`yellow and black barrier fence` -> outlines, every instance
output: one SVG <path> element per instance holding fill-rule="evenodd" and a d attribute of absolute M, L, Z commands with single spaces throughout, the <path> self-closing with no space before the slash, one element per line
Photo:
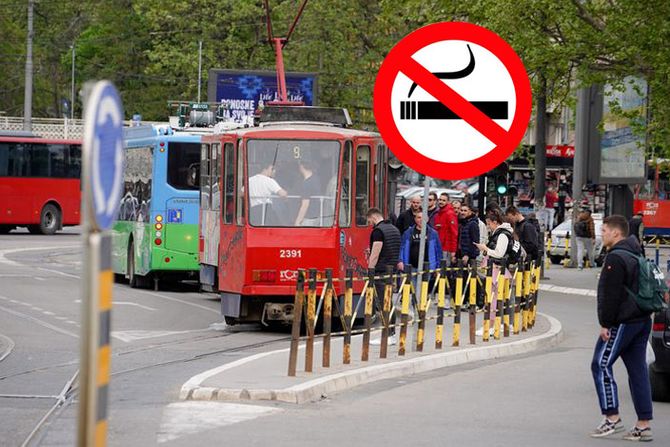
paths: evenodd
<path fill-rule="evenodd" d="M 305 342 L 304 372 L 313 372 L 315 341 L 322 338 L 322 367 L 330 368 L 332 355 L 331 344 L 333 337 L 342 336 L 342 365 L 351 364 L 353 335 L 361 335 L 360 361 L 369 361 L 372 332 L 381 331 L 379 357 L 388 359 L 391 336 L 398 330 L 397 356 L 407 355 L 409 326 L 414 328 L 414 350 L 421 353 L 424 349 L 428 322 L 435 320 L 434 331 L 435 350 L 443 349 L 447 320 L 452 319 L 452 346 L 457 347 L 461 342 L 461 313 L 467 311 L 469 345 L 477 344 L 477 313 L 483 313 L 481 333 L 483 343 L 489 342 L 491 336 L 496 340 L 506 337 L 515 336 L 532 328 L 535 324 L 541 266 L 540 262 L 521 262 L 508 268 L 504 263 L 478 269 L 474 263 L 449 267 L 443 260 L 439 268 L 431 270 L 426 262 L 423 270 L 394 273 L 390 267 L 381 275 L 370 269 L 365 277 L 355 276 L 352 270 L 347 270 L 344 278 L 334 278 L 332 269 L 325 269 L 325 275 L 318 275 L 316 269 L 298 270 L 294 304 L 294 314 L 289 357 L 288 376 L 296 376 L 300 343 Z M 355 327 L 360 311 L 363 318 L 362 327 Z M 342 331 L 333 332 L 333 322 L 339 322 Z M 359 293 L 354 293 L 354 285 L 362 283 L 363 287 Z M 317 326 L 321 319 L 322 332 L 317 334 Z M 336 291 L 335 283 L 340 284 L 340 294 Z"/>

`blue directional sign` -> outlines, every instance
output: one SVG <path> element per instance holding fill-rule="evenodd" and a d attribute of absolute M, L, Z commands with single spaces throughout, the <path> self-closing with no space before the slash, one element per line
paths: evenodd
<path fill-rule="evenodd" d="M 109 81 L 100 81 L 93 86 L 86 105 L 85 128 L 83 145 L 87 164 L 87 169 L 91 215 L 94 219 L 94 227 L 99 230 L 106 230 L 110 228 L 117 214 L 123 185 L 124 156 L 123 151 L 123 112 L 120 97 L 115 87 Z"/>

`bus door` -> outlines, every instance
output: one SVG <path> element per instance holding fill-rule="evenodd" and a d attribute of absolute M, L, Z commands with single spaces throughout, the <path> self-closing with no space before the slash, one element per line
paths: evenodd
<path fill-rule="evenodd" d="M 244 175 L 244 154 L 241 141 L 230 138 L 224 138 L 221 159 L 221 185 L 222 191 L 220 209 L 220 233 L 218 267 L 219 289 L 222 293 L 222 310 L 225 315 L 239 315 L 239 297 L 244 281 L 246 254 L 245 248 L 246 244 L 245 224 L 246 226 Z M 236 298 L 232 300 L 227 299 L 228 293 Z M 226 309 L 228 305 L 232 307 L 227 314 Z"/>
<path fill-rule="evenodd" d="M 222 150 L 220 141 L 212 143 L 202 143 L 201 148 L 200 181 L 200 210 L 199 257 L 201 265 L 200 274 L 200 283 L 211 292 L 216 281 L 216 270 L 218 266 L 218 252 L 220 232 L 219 213 L 221 203 L 220 180 Z"/>
<path fill-rule="evenodd" d="M 369 246 L 370 229 L 367 224 L 366 213 L 372 205 L 372 188 L 373 168 L 372 147 L 369 142 L 353 141 L 346 140 L 343 157 L 342 180 L 339 222 L 340 230 L 340 238 L 343 275 L 346 269 L 353 269 L 356 276 L 365 276 L 367 269 L 366 250 Z"/>

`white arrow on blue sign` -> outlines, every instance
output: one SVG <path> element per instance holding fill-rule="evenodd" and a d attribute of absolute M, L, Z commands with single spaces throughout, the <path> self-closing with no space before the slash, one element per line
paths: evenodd
<path fill-rule="evenodd" d="M 89 196 L 95 227 L 100 230 L 106 230 L 110 228 L 117 215 L 123 185 L 124 165 L 123 142 L 123 112 L 120 97 L 114 85 L 108 81 L 99 81 L 92 88 L 86 106 L 86 112 L 83 144 L 87 165 L 90 188 Z"/>

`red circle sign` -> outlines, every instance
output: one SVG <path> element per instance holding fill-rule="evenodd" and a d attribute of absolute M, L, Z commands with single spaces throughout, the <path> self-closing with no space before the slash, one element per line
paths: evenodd
<path fill-rule="evenodd" d="M 416 171 L 432 177 L 451 180 L 474 177 L 493 169 L 510 156 L 524 136 L 530 117 L 532 106 L 530 82 L 523 63 L 511 46 L 495 33 L 477 25 L 461 22 L 443 22 L 426 26 L 411 33 L 395 45 L 383 62 L 377 75 L 374 90 L 374 113 L 379 131 L 393 153 L 404 163 Z M 486 52 L 502 70 L 479 68 L 478 80 L 484 81 L 465 90 L 478 94 L 501 77 L 511 78 L 509 101 L 471 101 L 442 80 L 464 78 L 477 69 L 470 43 L 482 54 Z M 452 41 L 466 43 L 471 58 L 470 65 L 459 74 L 432 72 L 416 60 L 416 53 L 434 44 Z M 404 131 L 419 135 L 426 123 L 444 128 L 421 138 L 440 150 L 447 150 L 466 160 L 446 162 L 425 154 L 426 150 L 411 145 L 398 127 L 402 116 Z M 429 102 L 409 101 L 392 101 L 394 86 L 402 74 L 414 83 L 409 91 L 408 97 L 418 86 L 438 101 Z M 494 146 L 468 158 L 474 151 L 454 128 L 441 124 L 443 119 L 450 123 L 459 122 Z M 508 128 L 502 127 L 495 119 L 509 118 L 507 105 L 501 110 L 500 104 L 515 104 L 513 115 Z M 451 54 L 440 53 L 440 57 L 430 57 L 432 66 L 453 59 Z"/>

